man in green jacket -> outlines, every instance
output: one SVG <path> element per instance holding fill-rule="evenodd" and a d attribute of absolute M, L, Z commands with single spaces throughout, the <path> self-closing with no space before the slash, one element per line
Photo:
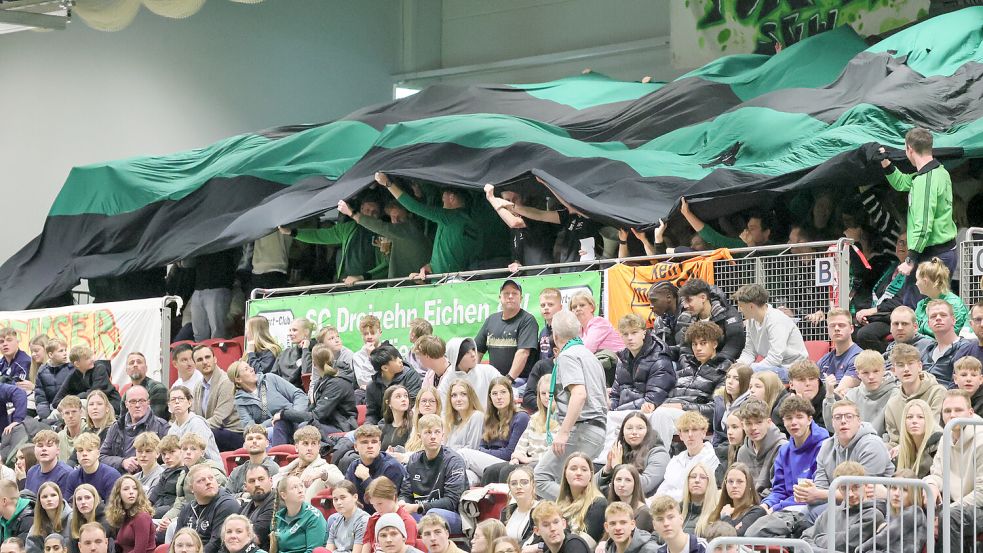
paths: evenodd
<path fill-rule="evenodd" d="M 429 261 L 432 251 L 432 243 L 408 211 L 398 201 L 390 200 L 385 207 L 386 215 L 390 218 L 389 222 L 374 216 L 366 215 L 355 211 L 343 200 L 338 203 L 339 212 L 350 217 L 357 223 L 372 232 L 387 239 L 392 243 L 388 256 L 388 278 L 405 277 L 420 270 Z"/>
<path fill-rule="evenodd" d="M 420 273 L 413 275 L 422 279 L 429 273 L 451 273 L 467 270 L 482 250 L 482 232 L 467 210 L 467 195 L 461 190 L 448 188 L 442 191 L 442 207 L 428 206 L 407 194 L 383 173 L 379 172 L 375 174 L 376 181 L 388 190 L 398 202 L 410 212 L 437 224 L 432 255 L 428 264 L 420 268 Z"/>
<path fill-rule="evenodd" d="M 915 285 L 915 269 L 919 263 L 937 257 L 950 269 L 950 275 L 955 275 L 957 261 L 955 238 L 957 231 L 952 212 L 952 188 L 950 174 L 933 156 L 933 137 L 929 131 L 916 126 L 907 132 L 905 138 L 905 155 L 917 171 L 913 174 L 902 173 L 887 158 L 883 146 L 878 150 L 883 157 L 880 161 L 890 184 L 896 190 L 909 193 L 907 220 L 908 258 L 898 268 L 899 272 L 908 276 L 901 292 L 902 302 L 913 307 L 922 297 Z"/>
<path fill-rule="evenodd" d="M 293 236 L 299 241 L 313 244 L 337 245 L 341 248 L 336 255 L 336 281 L 351 284 L 364 280 L 384 278 L 388 273 L 388 264 L 380 249 L 373 244 L 373 233 L 353 221 L 338 222 L 333 227 L 324 229 L 288 229 L 284 227 L 277 227 L 281 233 Z M 359 208 L 359 214 L 376 217 L 381 213 L 380 203 L 372 196 L 363 199 Z"/>
<path fill-rule="evenodd" d="M 729 237 L 721 233 L 703 221 L 692 212 L 684 196 L 681 200 L 681 213 L 696 233 L 712 248 L 727 248 L 731 249 L 762 246 L 768 244 L 770 239 L 771 225 L 769 218 L 763 213 L 755 211 L 748 213 L 745 227 L 738 238 Z"/>
<path fill-rule="evenodd" d="M 0 543 L 11 537 L 26 538 L 32 524 L 34 511 L 32 501 L 19 495 L 17 484 L 11 480 L 2 480 L 0 484 Z"/>

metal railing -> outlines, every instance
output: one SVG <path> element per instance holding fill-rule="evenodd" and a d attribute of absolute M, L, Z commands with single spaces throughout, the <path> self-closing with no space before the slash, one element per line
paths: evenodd
<path fill-rule="evenodd" d="M 983 227 L 972 227 L 967 230 L 967 240 L 958 244 L 958 266 L 959 294 L 964 303 L 971 307 L 974 303 L 983 299 L 983 288 L 981 278 L 983 278 Z M 977 256 L 979 256 L 979 262 L 977 262 Z"/>
<path fill-rule="evenodd" d="M 716 553 L 719 547 L 723 553 L 726 553 L 728 546 L 734 545 L 739 546 L 762 547 L 777 547 L 803 553 L 813 553 L 814 549 L 809 543 L 801 539 L 781 538 L 728 537 L 719 537 L 710 541 L 706 549 L 707 553 Z"/>
<path fill-rule="evenodd" d="M 890 488 L 903 487 L 918 488 L 924 491 L 927 497 L 933 497 L 930 485 L 922 480 L 914 479 L 875 477 L 842 476 L 836 478 L 831 482 L 827 502 L 827 533 L 830 541 L 836 539 L 836 528 L 837 518 L 835 514 L 837 508 L 847 508 L 846 506 L 838 507 L 836 500 L 836 490 L 841 487 L 847 488 L 851 485 L 880 485 Z M 934 551 L 935 539 L 934 532 L 935 506 L 930 500 L 926 505 L 927 526 L 926 531 L 926 550 L 930 553 Z M 875 525 L 870 536 L 864 536 L 864 528 L 862 523 L 859 528 L 859 539 L 852 549 L 850 545 L 850 535 L 848 530 L 845 551 L 853 551 L 868 539 L 874 536 L 878 530 Z M 902 532 L 900 543 L 891 543 L 891 550 L 897 549 L 904 552 L 904 532 Z M 866 501 L 862 499 L 860 505 L 860 515 L 862 520 Z M 841 502 L 846 503 L 848 499 L 847 489 L 844 489 Z M 887 507 L 885 516 L 887 520 L 892 516 L 890 507 Z M 834 541 L 827 544 L 827 549 L 836 550 Z M 875 506 L 867 504 L 866 508 L 876 510 Z M 919 529 L 915 528 L 913 533 L 916 537 Z"/>
<path fill-rule="evenodd" d="M 833 305 L 848 305 L 850 288 L 849 281 L 851 240 L 843 238 L 839 240 L 742 248 L 729 250 L 734 259 L 714 261 L 714 283 L 729 297 L 743 285 L 753 283 L 762 284 L 769 291 L 774 307 L 785 307 L 799 323 L 805 340 L 827 340 L 827 331 L 824 324 L 813 324 L 807 321 L 808 316 L 818 311 L 826 312 Z M 560 272 L 600 271 L 619 263 L 631 264 L 680 263 L 712 252 L 704 251 L 540 265 L 523 267 L 514 272 L 505 267 L 490 269 L 427 275 L 425 282 L 407 277 L 364 281 L 349 285 L 337 283 L 269 289 L 253 289 L 250 295 L 251 300 L 275 297 L 369 290 L 384 287 L 410 287 L 464 281 L 521 276 L 531 276 Z M 837 276 L 831 285 L 816 285 L 816 263 L 823 259 Z"/>
<path fill-rule="evenodd" d="M 966 530 L 962 523 L 966 520 L 963 512 L 959 532 L 954 534 L 951 527 L 952 495 L 952 468 L 953 430 L 957 427 L 963 427 L 963 433 L 967 427 L 983 426 L 983 421 L 975 418 L 959 418 L 949 421 L 944 427 L 941 447 L 942 451 L 942 463 L 943 483 L 941 493 L 942 498 L 941 519 L 943 553 L 950 553 L 952 542 L 958 535 L 961 552 Z M 974 452 L 979 450 L 983 445 L 976 442 L 977 432 L 972 433 L 973 444 L 969 449 L 973 459 L 973 470 L 968 475 L 974 478 L 975 489 L 975 476 L 980 474 L 981 467 L 977 466 Z M 983 506 L 972 502 L 962 502 L 961 509 L 971 508 L 975 511 L 983 510 Z M 972 528 L 972 538 L 978 536 L 983 529 L 977 526 L 977 517 L 974 512 Z M 976 541 L 976 551 L 983 550 L 983 545 Z M 966 477 L 966 470 L 961 470 L 960 477 Z M 978 489 L 974 493 L 983 493 Z"/>

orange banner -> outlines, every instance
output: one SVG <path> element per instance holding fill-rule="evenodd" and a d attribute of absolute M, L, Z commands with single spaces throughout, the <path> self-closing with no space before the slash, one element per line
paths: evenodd
<path fill-rule="evenodd" d="M 669 281 L 679 287 L 690 278 L 701 278 L 710 284 L 714 284 L 714 275 L 713 262 L 723 260 L 733 260 L 729 250 L 722 248 L 704 256 L 687 259 L 679 263 L 667 262 L 644 266 L 630 266 L 619 263 L 605 271 L 605 287 L 607 291 L 607 318 L 617 328 L 618 320 L 626 314 L 635 313 L 644 318 L 651 327 L 653 316 L 648 298 L 648 290 L 654 282 Z"/>

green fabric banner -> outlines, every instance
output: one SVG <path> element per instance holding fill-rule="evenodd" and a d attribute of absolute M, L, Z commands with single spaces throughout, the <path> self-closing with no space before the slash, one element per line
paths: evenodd
<path fill-rule="evenodd" d="M 314 322 L 319 329 L 329 324 L 338 329 L 344 345 L 356 352 L 362 345 L 358 324 L 363 316 L 371 314 L 379 318 L 382 324 L 382 339 L 389 341 L 405 355 L 409 350 L 409 323 L 416 317 L 424 318 L 433 325 L 435 334 L 446 340 L 453 337 L 474 337 L 487 317 L 500 310 L 499 290 L 505 278 L 403 288 L 389 288 L 251 300 L 247 306 L 248 316 L 260 315 L 269 319 L 272 333 L 284 346 L 287 342 L 287 328 L 294 318 L 304 317 Z M 598 271 L 584 272 L 514 278 L 522 287 L 522 307 L 535 316 L 542 329 L 543 322 L 539 308 L 539 293 L 546 288 L 559 288 L 565 306 L 576 291 L 588 290 L 600 307 L 601 275 Z"/>

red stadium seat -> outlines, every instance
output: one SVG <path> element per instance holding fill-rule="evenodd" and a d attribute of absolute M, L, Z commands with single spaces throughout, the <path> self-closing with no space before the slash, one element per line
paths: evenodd
<path fill-rule="evenodd" d="M 494 491 L 488 491 L 478 504 L 479 514 L 477 518 L 480 521 L 491 519 L 499 520 L 502 511 L 508 503 L 508 494 Z"/>
<path fill-rule="evenodd" d="M 357 425 L 362 426 L 365 422 L 366 417 L 367 409 L 366 405 L 356 405 L 357 413 Z"/>
<path fill-rule="evenodd" d="M 222 452 L 220 453 L 227 476 L 239 465 L 249 459 L 249 454 L 243 447 L 230 452 Z"/>
<path fill-rule="evenodd" d="M 415 542 L 415 543 L 414 547 L 420 551 L 427 551 L 427 550 L 423 541 L 419 538 L 417 538 Z"/>
<path fill-rule="evenodd" d="M 169 544 L 165 543 L 159 545 L 155 548 L 154 553 L 166 553 L 168 552 Z"/>
<path fill-rule="evenodd" d="M 243 358 L 244 352 L 243 337 L 229 339 L 212 339 L 203 341 L 202 344 L 210 346 L 212 349 L 219 367 L 225 370 L 234 362 Z"/>
<path fill-rule="evenodd" d="M 309 373 L 305 373 L 301 375 L 302 383 L 302 387 L 305 392 L 309 392 L 311 380 L 313 375 Z"/>
<path fill-rule="evenodd" d="M 297 457 L 297 452 L 296 447 L 292 444 L 284 444 L 271 447 L 267 452 L 270 457 L 274 458 L 279 466 L 285 466 L 293 459 Z"/>
<path fill-rule="evenodd" d="M 831 350 L 831 343 L 827 341 L 806 341 L 805 344 L 810 359 L 815 362 L 819 362 L 819 359 Z"/>
<path fill-rule="evenodd" d="M 311 504 L 321 512 L 325 519 L 336 512 L 335 508 L 333 507 L 332 496 L 332 488 L 325 488 L 317 493 L 311 500 Z"/>

